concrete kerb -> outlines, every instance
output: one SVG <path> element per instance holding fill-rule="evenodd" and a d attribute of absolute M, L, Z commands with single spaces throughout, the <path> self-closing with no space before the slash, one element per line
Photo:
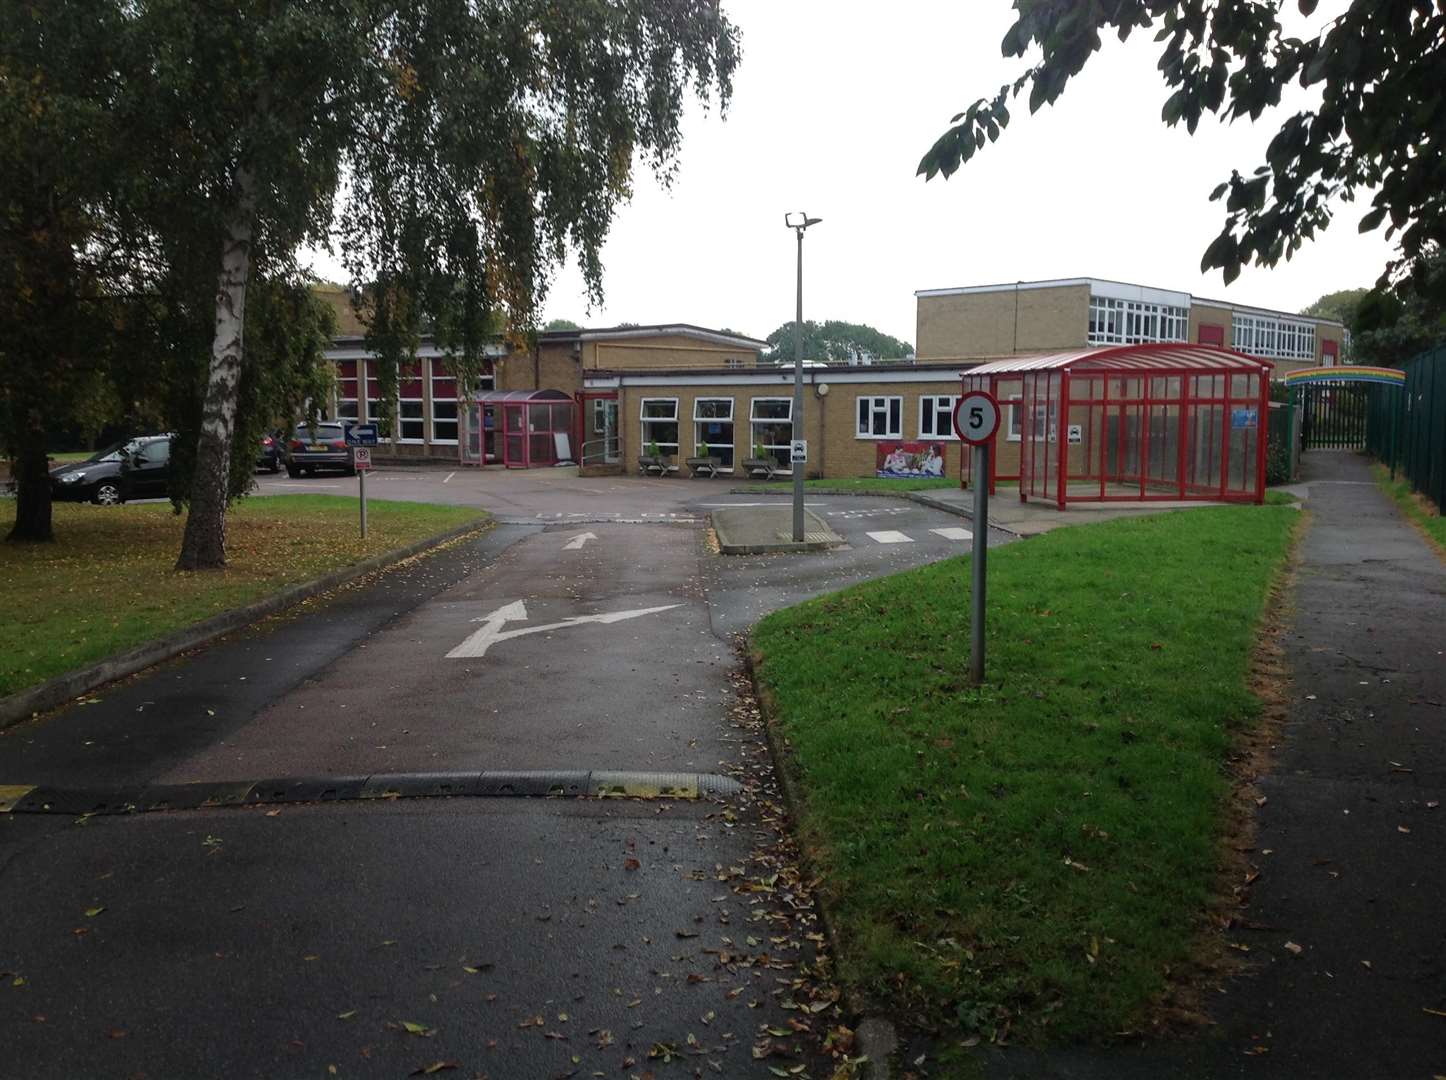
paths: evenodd
<path fill-rule="evenodd" d="M 834 533 L 823 520 L 811 511 L 805 511 L 805 540 L 797 542 L 788 537 L 787 522 L 765 520 L 775 516 L 773 506 L 765 510 L 739 507 L 716 510 L 709 515 L 709 522 L 717 539 L 720 553 L 724 555 L 746 555 L 826 551 L 843 543 L 843 538 Z"/>
<path fill-rule="evenodd" d="M 974 520 L 970 508 L 920 492 L 903 491 L 895 492 L 857 490 L 853 489 L 814 488 L 808 490 L 808 494 L 823 496 L 834 496 L 888 498 L 913 502 L 970 521 Z M 789 493 L 743 488 L 731 488 L 728 494 L 782 496 Z M 1021 533 L 991 520 L 989 528 L 1025 540 L 1030 534 Z"/>
<path fill-rule="evenodd" d="M 750 640 L 745 639 L 740 652 L 753 695 L 760 709 L 766 741 L 785 805 L 791 820 L 800 821 L 802 800 L 789 751 L 777 727 L 771 699 L 759 682 Z M 863 1080 L 892 1080 L 892 1060 L 899 1044 L 894 1023 L 886 1017 L 869 1012 L 865 1002 L 852 992 L 846 992 L 846 1004 L 851 1015 L 856 1018 L 855 1031 L 856 1048 L 867 1058 Z M 840 943 L 828 911 L 820 898 L 815 896 L 815 903 L 820 923 L 834 958 L 842 956 Z M 800 850 L 800 858 L 807 862 L 807 854 Z"/>
<path fill-rule="evenodd" d="M 733 778 L 705 773 L 630 772 L 611 770 L 514 771 L 385 773 L 362 776 L 272 778 L 252 781 L 212 781 L 183 784 L 141 784 L 80 788 L 19 784 L 0 785 L 0 814 L 51 814 L 78 817 L 125 815 L 140 813 L 300 803 L 470 797 L 630 798 L 691 800 L 738 795 L 743 786 Z"/>
<path fill-rule="evenodd" d="M 0 699 L 0 731 L 105 685 L 165 661 L 314 596 L 346 584 L 464 536 L 483 531 L 494 523 L 489 517 L 482 518 L 332 572 L 315 579 L 292 586 L 240 608 L 227 611 L 81 669 L 68 672 L 29 689 Z"/>

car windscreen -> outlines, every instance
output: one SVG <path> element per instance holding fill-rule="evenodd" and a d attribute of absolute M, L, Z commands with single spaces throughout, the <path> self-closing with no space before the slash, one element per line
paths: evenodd
<path fill-rule="evenodd" d="M 86 459 L 86 463 L 96 463 L 107 460 L 118 460 L 120 456 L 120 451 L 129 445 L 128 441 L 120 441 L 112 444 L 94 453 L 90 458 Z"/>
<path fill-rule="evenodd" d="M 343 439 L 343 429 L 338 425 L 320 425 L 313 429 L 303 426 L 297 427 L 292 438 L 304 442 L 331 442 Z"/>

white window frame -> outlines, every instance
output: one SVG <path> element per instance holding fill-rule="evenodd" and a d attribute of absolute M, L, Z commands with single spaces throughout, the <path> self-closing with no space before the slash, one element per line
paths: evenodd
<path fill-rule="evenodd" d="M 392 422 L 383 422 L 374 411 L 372 407 L 374 402 L 379 404 L 382 399 L 370 397 L 368 384 L 371 379 L 371 363 L 368 361 L 360 379 L 358 389 L 360 397 L 365 403 L 367 422 L 376 424 L 378 437 L 390 441 L 392 429 L 391 425 L 395 420 L 395 415 Z"/>
<path fill-rule="evenodd" d="M 1020 442 L 1022 438 L 1022 419 L 1021 421 L 1023 399 L 1019 397 L 1007 399 L 1008 413 L 1007 417 L 1006 442 Z"/>
<path fill-rule="evenodd" d="M 862 440 L 899 440 L 903 438 L 903 397 L 896 395 L 858 395 L 855 404 L 856 438 Z M 875 421 L 882 415 L 886 430 L 883 434 L 874 431 Z M 898 411 L 896 424 L 890 429 L 891 411 L 892 403 L 897 403 Z M 860 413 L 866 406 L 868 410 L 868 418 L 867 431 Z"/>
<path fill-rule="evenodd" d="M 953 422 L 953 412 L 960 395 L 944 394 L 920 395 L 919 402 L 919 438 L 926 439 L 958 441 Z M 926 418 L 933 417 L 936 428 L 942 415 L 945 429 L 943 432 L 933 432 L 926 430 Z M 943 412 L 939 411 L 939 402 L 947 402 Z"/>
<path fill-rule="evenodd" d="M 750 403 L 749 434 L 750 438 L 748 448 L 750 457 L 754 445 L 758 443 L 754 430 L 758 424 L 780 424 L 785 422 L 789 425 L 790 445 L 795 432 L 791 397 L 752 397 Z M 770 417 L 758 418 L 757 413 L 757 405 L 764 403 L 781 403 L 787 406 L 787 417 Z M 792 475 L 792 466 L 786 454 L 785 461 L 780 463 L 777 472 L 781 475 Z M 791 446 L 772 443 L 762 445 L 765 451 L 790 450 Z"/>
<path fill-rule="evenodd" d="M 1185 342 L 1188 336 L 1189 310 L 1181 307 L 1093 295 L 1090 299 L 1087 341 L 1091 345 L 1132 344 L 1163 342 Z"/>
<path fill-rule="evenodd" d="M 1256 357 L 1313 361 L 1316 355 L 1317 337 L 1315 324 L 1301 320 L 1264 315 L 1234 313 L 1232 317 L 1232 348 Z"/>
<path fill-rule="evenodd" d="M 456 394 L 457 380 L 448 374 L 440 357 L 427 360 L 428 366 L 428 391 L 430 395 L 430 406 L 427 417 L 427 430 L 431 443 L 438 444 L 457 445 L 460 434 L 461 414 L 461 406 Z M 449 380 L 453 382 L 453 397 L 439 397 L 437 393 L 437 382 Z M 452 419 L 437 417 L 436 411 L 439 404 L 453 404 L 456 414 Z M 453 436 L 449 438 L 437 434 L 438 423 L 451 425 L 453 429 Z"/>
<path fill-rule="evenodd" d="M 425 443 L 429 418 L 427 417 L 425 376 L 421 368 L 423 361 L 419 359 L 415 361 L 418 367 L 416 380 L 407 380 L 405 370 L 398 370 L 398 394 L 395 413 L 399 444 L 421 445 Z M 408 381 L 416 381 L 419 385 L 419 397 L 402 397 L 402 385 Z M 403 434 L 410 427 L 419 433 L 414 437 L 408 437 Z M 407 406 L 415 406 L 415 415 L 407 415 Z"/>
<path fill-rule="evenodd" d="M 733 428 L 733 440 L 729 447 L 735 465 L 737 460 L 737 442 L 736 403 L 733 397 L 710 396 L 695 398 L 693 402 L 694 448 L 702 441 L 699 434 L 699 424 L 727 422 Z M 728 413 L 727 417 L 717 416 L 699 417 L 699 405 L 705 402 L 728 402 Z M 734 471 L 734 464 L 720 467 L 721 472 L 730 473 Z M 715 444 L 710 443 L 710 448 Z"/>
<path fill-rule="evenodd" d="M 677 469 L 676 460 L 679 456 L 680 445 L 678 441 L 668 442 L 654 439 L 649 436 L 649 423 L 672 423 L 677 429 L 677 437 L 681 440 L 681 427 L 678 418 L 678 409 L 679 399 L 675 397 L 647 397 L 640 400 L 640 420 L 641 448 L 645 451 L 651 443 L 656 442 L 661 454 L 668 456 L 668 448 L 672 447 L 671 454 L 676 462 L 668 468 Z M 647 406 L 651 403 L 661 403 L 672 404 L 672 417 L 647 416 Z"/>

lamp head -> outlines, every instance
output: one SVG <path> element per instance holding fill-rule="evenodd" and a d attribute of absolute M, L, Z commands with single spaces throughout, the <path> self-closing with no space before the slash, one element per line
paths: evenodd
<path fill-rule="evenodd" d="M 818 223 L 823 219 L 815 217 L 808 217 L 806 213 L 800 211 L 786 213 L 785 218 L 785 223 L 787 227 L 801 230 Z"/>

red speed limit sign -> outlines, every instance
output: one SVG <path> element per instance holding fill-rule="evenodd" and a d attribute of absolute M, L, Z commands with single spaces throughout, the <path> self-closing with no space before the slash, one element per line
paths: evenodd
<path fill-rule="evenodd" d="M 975 446 L 985 445 L 995 436 L 1000 422 L 1000 407 L 993 395 L 984 390 L 972 390 L 962 395 L 956 404 L 953 415 L 954 430 L 961 440 Z"/>

